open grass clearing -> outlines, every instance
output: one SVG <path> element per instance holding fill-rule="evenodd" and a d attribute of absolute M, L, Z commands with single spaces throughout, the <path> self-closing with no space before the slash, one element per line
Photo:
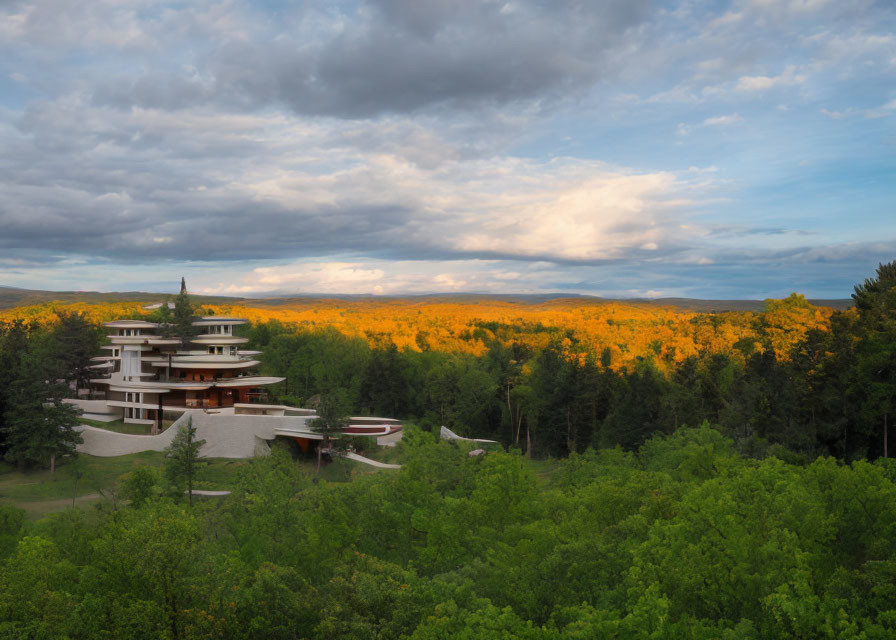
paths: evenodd
<path fill-rule="evenodd" d="M 126 423 L 122 420 L 117 420 L 109 422 L 80 418 L 79 421 L 82 424 L 119 433 L 133 435 L 151 435 L 152 425 L 134 424 Z M 162 419 L 162 431 L 166 430 L 175 421 Z"/>
<path fill-rule="evenodd" d="M 46 470 L 32 470 L 20 471 L 10 464 L 0 463 L 0 502 L 24 509 L 28 514 L 29 519 L 37 519 L 51 512 L 62 510 L 75 506 L 88 508 L 109 498 L 115 490 L 118 479 L 123 475 L 141 466 L 153 466 L 161 472 L 165 456 L 163 452 L 148 451 L 117 457 L 97 457 L 81 454 L 74 460 L 68 460 L 58 466 L 55 475 Z M 235 487 L 237 475 L 240 469 L 251 463 L 247 460 L 219 459 L 207 459 L 207 464 L 201 469 L 196 489 L 229 490 Z"/>
<path fill-rule="evenodd" d="M 99 503 L 112 500 L 119 480 L 123 475 L 141 466 L 152 466 L 162 473 L 165 457 L 165 452 L 147 451 L 117 457 L 98 457 L 82 454 L 74 459 L 63 460 L 57 467 L 55 475 L 44 469 L 19 470 L 13 465 L 0 462 L 0 504 L 8 504 L 25 510 L 30 520 L 36 520 L 50 513 L 74 507 L 92 510 Z M 205 458 L 194 487 L 198 490 L 234 490 L 240 471 L 253 463 L 251 459 Z M 336 457 L 322 465 L 318 473 L 316 457 L 299 457 L 295 462 L 310 475 L 319 477 L 320 481 L 338 483 L 350 482 L 354 477 L 380 472 L 391 473 L 395 471 L 382 470 L 360 463 Z M 393 448 L 371 446 L 363 453 L 374 459 L 390 462 L 400 462 L 398 452 Z"/>

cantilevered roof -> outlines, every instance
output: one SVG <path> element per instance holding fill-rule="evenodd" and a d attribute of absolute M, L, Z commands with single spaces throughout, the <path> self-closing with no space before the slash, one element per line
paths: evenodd
<path fill-rule="evenodd" d="M 248 338 L 240 337 L 227 334 L 202 334 L 191 339 L 192 342 L 197 344 L 214 345 L 229 345 L 244 344 L 248 342 Z"/>
<path fill-rule="evenodd" d="M 111 335 L 107 338 L 115 345 L 137 345 L 144 344 L 157 346 L 166 345 L 177 345 L 181 344 L 180 338 L 164 338 L 159 336 L 153 335 L 121 336 L 117 335 Z"/>
<path fill-rule="evenodd" d="M 154 329 L 158 327 L 158 324 L 141 320 L 128 320 L 117 320 L 103 323 L 103 326 L 111 328 L 119 328 L 126 329 L 143 328 Z"/>
<path fill-rule="evenodd" d="M 217 381 L 214 386 L 224 388 L 229 388 L 251 386 L 262 386 L 274 384 L 281 382 L 286 379 L 282 377 L 245 376 L 244 376 L 223 381 Z"/>
<path fill-rule="evenodd" d="M 110 390 L 117 391 L 141 391 L 153 393 L 171 390 L 206 390 L 212 388 L 236 388 L 271 385 L 282 381 L 286 378 L 274 377 L 244 376 L 225 380 L 189 381 L 182 382 L 176 381 L 128 381 L 105 379 L 90 380 L 95 383 L 110 385 Z"/>
<path fill-rule="evenodd" d="M 202 327 L 207 326 L 236 325 L 247 324 L 249 320 L 242 318 L 219 316 L 210 316 L 206 317 L 202 317 L 201 319 L 192 321 L 193 326 Z"/>
<path fill-rule="evenodd" d="M 117 383 L 113 385 L 110 385 L 109 390 L 117 392 L 127 392 L 131 393 L 135 392 L 156 393 L 156 394 L 163 393 L 167 393 L 168 389 L 157 387 L 152 387 L 147 384 L 149 383 L 142 382 L 140 383 L 136 383 L 129 385 L 126 383 Z"/>
<path fill-rule="evenodd" d="M 181 359 L 172 359 L 170 366 L 173 369 L 241 369 L 248 368 L 259 365 L 259 361 L 251 360 L 218 361 L 210 359 L 197 359 L 199 358 L 186 361 Z M 160 362 L 155 360 L 152 365 L 158 367 L 168 367 L 169 363 L 165 360 Z"/>
<path fill-rule="evenodd" d="M 306 428 L 288 427 L 280 427 L 274 429 L 274 436 L 295 437 L 311 440 L 323 440 L 323 435 L 312 431 Z"/>

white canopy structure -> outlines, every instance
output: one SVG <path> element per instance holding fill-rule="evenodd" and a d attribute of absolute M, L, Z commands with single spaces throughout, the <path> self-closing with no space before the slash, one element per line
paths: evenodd
<path fill-rule="evenodd" d="M 440 429 L 440 438 L 444 440 L 453 441 L 464 441 L 484 443 L 493 443 L 497 444 L 497 441 L 486 439 L 467 438 L 458 435 L 443 425 Z"/>

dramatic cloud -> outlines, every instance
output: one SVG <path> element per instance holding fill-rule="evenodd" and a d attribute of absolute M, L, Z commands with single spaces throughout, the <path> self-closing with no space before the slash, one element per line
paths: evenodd
<path fill-rule="evenodd" d="M 846 295 L 854 274 L 870 272 L 878 261 L 893 259 L 892 180 L 896 16 L 890 3 L 863 0 L 847 3 L 817 0 L 701 2 L 484 0 L 395 0 L 171 3 L 160 0 L 71 2 L 14 0 L 0 6 L 0 284 L 53 288 L 161 288 L 183 271 L 209 291 L 266 292 L 537 291 L 555 289 L 617 295 L 679 294 L 779 292 L 770 269 L 816 287 L 814 295 Z"/>
<path fill-rule="evenodd" d="M 365 151 L 381 133 L 377 124 L 356 125 L 333 145 L 342 128 L 336 124 L 297 127 L 277 116 L 219 116 L 139 110 L 124 113 L 87 105 L 70 105 L 61 113 L 57 106 L 30 110 L 9 145 L 19 150 L 7 167 L 10 177 L 21 177 L 7 189 L 14 206 L 0 202 L 0 221 L 6 231 L 0 242 L 3 249 L 44 249 L 93 253 L 121 260 L 142 260 L 158 257 L 204 260 L 279 258 L 352 250 L 377 255 L 524 256 L 528 258 L 590 261 L 617 258 L 633 248 L 670 239 L 676 224 L 669 216 L 707 188 L 666 172 L 646 174 L 568 158 L 542 162 L 514 158 L 466 159 L 434 133 L 413 125 L 394 124 L 387 151 Z M 61 148 L 80 157 L 76 165 L 54 152 Z M 135 130 L 142 132 L 137 141 L 126 133 Z M 415 144 L 401 143 L 406 131 Z M 304 150 L 301 159 L 293 157 L 296 147 Z M 79 122 L 77 134 L 69 129 Z"/>

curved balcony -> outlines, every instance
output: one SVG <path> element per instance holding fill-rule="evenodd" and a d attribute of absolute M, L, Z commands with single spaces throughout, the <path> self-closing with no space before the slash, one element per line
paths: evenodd
<path fill-rule="evenodd" d="M 103 323 L 103 326 L 116 329 L 157 329 L 159 324 L 141 320 L 131 320 L 125 319 L 123 320 L 117 320 Z"/>
<path fill-rule="evenodd" d="M 191 339 L 191 343 L 198 344 L 216 346 L 220 346 L 244 344 L 248 342 L 248 338 L 241 337 L 225 334 L 201 334 Z"/>
<path fill-rule="evenodd" d="M 153 335 L 122 336 L 118 335 L 109 335 L 107 337 L 112 345 L 137 345 L 160 346 L 176 346 L 181 344 L 180 338 L 166 338 Z"/>
<path fill-rule="evenodd" d="M 192 325 L 195 327 L 222 326 L 234 326 L 248 324 L 248 320 L 243 318 L 229 317 L 206 316 L 198 320 L 193 321 Z"/>

